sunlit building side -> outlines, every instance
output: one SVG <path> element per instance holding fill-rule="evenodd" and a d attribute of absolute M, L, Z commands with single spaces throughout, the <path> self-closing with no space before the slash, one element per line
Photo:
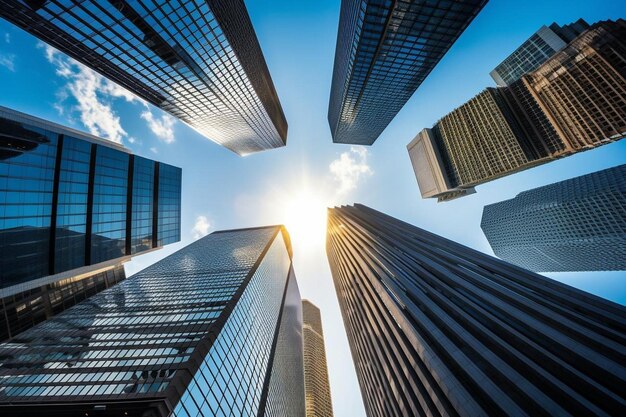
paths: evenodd
<path fill-rule="evenodd" d="M 626 20 L 596 22 L 558 52 L 554 52 L 533 71 L 521 76 L 506 87 L 488 88 L 438 121 L 431 129 L 425 129 L 406 145 L 423 198 L 436 198 L 442 202 L 473 193 L 475 186 L 541 164 L 622 139 L 626 134 Z"/>
<path fill-rule="evenodd" d="M 282 226 L 265 227 L 215 232 L 191 244 L 116 285 L 22 333 L 10 343 L 0 344 L 0 415 L 29 416 L 42 412 L 49 416 L 83 417 L 87 415 L 144 417 L 235 416 L 284 416 L 305 417 L 302 354 L 302 316 L 301 301 L 292 265 L 289 236 Z"/>
<path fill-rule="evenodd" d="M 326 352 L 320 310 L 314 304 L 307 300 L 302 300 L 303 314 L 303 331 L 304 353 L 305 385 L 306 413 L 306 417 L 333 417 L 332 404 L 326 357 Z"/>
<path fill-rule="evenodd" d="M 0 16 L 11 22 L 127 89 L 142 99 L 164 110 L 186 123 L 211 140 L 241 155 L 284 146 L 287 138 L 287 123 L 256 35 L 243 0 L 133 1 L 121 0 L 65 2 L 60 0 L 38 1 L 0 0 Z"/>

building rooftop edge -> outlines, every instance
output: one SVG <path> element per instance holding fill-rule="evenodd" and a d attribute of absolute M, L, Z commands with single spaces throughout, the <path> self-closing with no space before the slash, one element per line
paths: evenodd
<path fill-rule="evenodd" d="M 32 123 L 38 127 L 46 129 L 54 129 L 59 131 L 59 133 L 68 134 L 74 136 L 78 139 L 84 140 L 122 151 L 130 154 L 132 152 L 123 145 L 94 135 L 86 132 L 82 131 L 45 119 L 3 106 L 0 106 L 0 115 L 5 113 L 10 117 L 14 117 L 16 121 L 20 121 Z"/>

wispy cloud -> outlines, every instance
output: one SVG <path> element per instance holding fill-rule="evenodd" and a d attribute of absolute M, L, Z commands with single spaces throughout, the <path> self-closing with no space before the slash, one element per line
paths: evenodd
<path fill-rule="evenodd" d="M 141 118 L 147 121 L 148 126 L 152 132 L 156 135 L 158 139 L 168 144 L 173 143 L 175 140 L 173 127 L 175 123 L 175 119 L 171 116 L 167 114 L 163 114 L 160 118 L 154 116 L 152 112 L 148 108 L 141 114 Z"/>
<path fill-rule="evenodd" d="M 195 224 L 192 230 L 192 234 L 194 239 L 198 239 L 202 237 L 207 235 L 211 226 L 206 216 L 201 215 L 196 218 Z"/>
<path fill-rule="evenodd" d="M 60 53 L 50 45 L 39 44 L 44 49 L 46 57 L 56 68 L 56 74 L 69 81 L 57 95 L 59 102 L 54 105 L 61 113 L 65 113 L 63 103 L 71 96 L 78 103 L 69 110 L 79 112 L 81 121 L 92 134 L 104 137 L 114 142 L 121 143 L 128 134 L 122 126 L 119 117 L 112 108 L 111 99 L 122 98 L 127 102 L 142 101 L 128 91 L 74 60 Z"/>
<path fill-rule="evenodd" d="M 15 70 L 15 55 L 13 54 L 4 54 L 0 53 L 0 66 L 7 68 L 10 71 L 14 72 Z"/>
<path fill-rule="evenodd" d="M 151 147 L 150 150 L 152 153 L 157 154 L 158 152 L 157 148 L 155 147 Z"/>
<path fill-rule="evenodd" d="M 373 171 L 368 164 L 368 151 L 365 147 L 357 146 L 351 146 L 349 151 L 341 153 L 338 159 L 331 162 L 329 169 L 334 179 L 339 185 L 337 193 L 342 194 L 355 189 L 361 179 L 372 175 Z"/>
<path fill-rule="evenodd" d="M 4 39 L 7 44 L 11 42 L 11 37 L 10 32 L 9 34 L 8 32 L 4 34 Z"/>

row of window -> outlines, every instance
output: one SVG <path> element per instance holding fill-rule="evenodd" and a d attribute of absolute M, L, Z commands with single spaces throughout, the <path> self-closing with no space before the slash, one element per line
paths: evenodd
<path fill-rule="evenodd" d="M 5 287 L 44 276 L 121 257 L 180 240 L 180 215 L 181 169 L 164 164 L 159 164 L 159 179 L 155 181 L 155 162 L 112 148 L 4 118 L 0 118 L 0 147 L 18 149 L 12 156 L 0 160 L 0 286 Z M 128 207 L 128 176 L 133 174 L 132 193 L 132 206 Z M 157 205 L 159 221 L 154 222 L 155 184 L 159 184 Z M 131 217 L 129 246 L 127 242 L 127 214 Z M 51 237 L 54 245 L 53 258 L 50 258 Z M 55 195 L 55 173 L 58 178 L 58 187 Z M 16 142 L 16 136 L 27 145 Z M 129 172 L 132 158 L 133 172 Z M 158 233 L 154 236 L 155 223 Z M 92 234 L 87 235 L 89 226 Z"/>

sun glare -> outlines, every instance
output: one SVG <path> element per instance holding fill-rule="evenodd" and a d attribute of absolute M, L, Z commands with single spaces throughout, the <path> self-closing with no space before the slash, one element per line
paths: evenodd
<path fill-rule="evenodd" d="M 327 206 L 321 198 L 313 192 L 309 191 L 305 192 L 304 191 L 289 199 L 284 206 L 284 223 L 290 234 L 294 246 L 299 251 L 308 251 L 323 246 L 325 238 L 326 226 L 326 212 Z"/>

